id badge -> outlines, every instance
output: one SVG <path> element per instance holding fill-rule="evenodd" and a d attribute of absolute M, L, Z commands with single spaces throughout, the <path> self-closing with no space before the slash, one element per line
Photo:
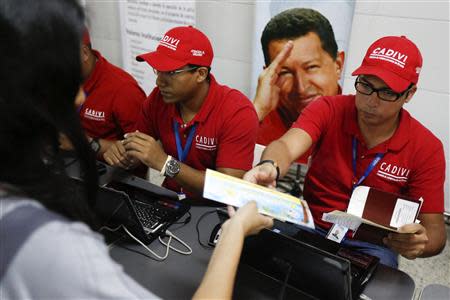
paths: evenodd
<path fill-rule="evenodd" d="M 178 195 L 178 200 L 180 200 L 180 201 L 185 199 L 186 198 L 186 194 L 182 192 L 177 193 Z"/>
<path fill-rule="evenodd" d="M 335 224 L 331 227 L 331 228 L 327 234 L 326 238 L 335 242 L 340 243 L 345 236 L 348 230 L 349 229 L 341 225 Z"/>

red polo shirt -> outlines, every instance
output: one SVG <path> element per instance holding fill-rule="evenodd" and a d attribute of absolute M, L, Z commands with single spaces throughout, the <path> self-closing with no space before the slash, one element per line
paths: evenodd
<path fill-rule="evenodd" d="M 255 109 L 247 97 L 237 90 L 218 84 L 212 74 L 208 93 L 200 110 L 190 122 L 184 124 L 176 105 L 164 103 L 159 88 L 155 88 L 144 103 L 142 113 L 137 124 L 137 129 L 152 136 L 157 140 L 160 140 L 166 153 L 178 159 L 177 149 L 173 127 L 173 120 L 178 121 L 182 146 L 185 147 L 187 138 L 195 123 L 197 125 L 192 144 L 184 163 L 198 170 L 225 168 L 230 168 L 244 170 L 249 170 L 252 166 L 254 148 L 258 127 L 258 121 Z M 180 191 L 180 187 L 174 179 L 166 178 L 163 186 L 176 191 Z M 188 196 L 192 194 L 185 190 Z"/>
<path fill-rule="evenodd" d="M 93 72 L 85 82 L 83 86 L 86 96 L 86 100 L 82 105 L 80 111 L 80 117 L 81 123 L 87 135 L 96 138 L 112 140 L 122 139 L 124 133 L 132 131 L 135 127 L 135 123 L 140 112 L 142 104 L 146 97 L 144 92 L 133 77 L 123 70 L 111 64 L 97 51 L 93 50 L 97 60 Z"/>
<path fill-rule="evenodd" d="M 308 202 L 317 225 L 324 228 L 329 228 L 331 224 L 321 220 L 322 214 L 336 209 L 346 211 L 352 191 L 352 182 L 360 178 L 378 152 L 385 154 L 362 184 L 386 191 L 425 199 L 421 209 L 421 213 L 442 213 L 444 209 L 444 195 L 445 161 L 442 142 L 405 110 L 401 109 L 399 126 L 391 138 L 371 149 L 367 149 L 357 122 L 357 113 L 355 105 L 355 95 L 345 96 L 323 97 L 305 108 L 298 120 L 293 124 L 293 128 L 300 128 L 306 131 L 311 137 L 315 146 L 312 156 L 312 163 L 305 179 L 304 197 Z M 352 168 L 352 140 L 355 136 L 358 142 L 357 155 L 357 173 L 355 177 Z"/>

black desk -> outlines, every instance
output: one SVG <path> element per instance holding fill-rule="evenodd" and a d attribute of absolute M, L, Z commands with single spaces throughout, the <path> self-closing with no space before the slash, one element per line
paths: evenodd
<path fill-rule="evenodd" d="M 193 251 L 191 255 L 185 256 L 172 251 L 164 262 L 159 262 L 151 258 L 147 251 L 139 245 L 126 243 L 119 243 L 110 250 L 112 258 L 123 266 L 126 272 L 139 283 L 164 299 L 190 299 L 201 281 L 207 266 L 212 249 L 206 249 L 199 245 L 195 228 L 198 219 L 203 213 L 215 209 L 208 207 L 191 207 L 192 219 L 186 226 L 174 225 L 170 228 L 171 232 L 189 244 Z M 373 277 L 366 287 L 363 293 L 372 299 L 412 299 L 414 295 L 415 284 L 410 276 L 401 271 L 380 265 Z M 234 299 L 276 299 L 281 288 L 280 284 L 245 266 L 241 266 L 236 281 Z M 210 214 L 203 219 L 200 224 L 200 239 L 206 244 L 212 229 L 218 222 L 217 214 Z M 295 299 L 304 298 L 300 292 L 293 290 L 286 290 L 285 299 Z M 163 253 L 165 247 L 155 240 L 149 247 L 158 253 Z M 175 243 L 174 243 L 177 248 L 184 249 Z"/>

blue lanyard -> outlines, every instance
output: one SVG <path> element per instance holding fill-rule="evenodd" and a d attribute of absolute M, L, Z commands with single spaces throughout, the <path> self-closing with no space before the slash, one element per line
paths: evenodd
<path fill-rule="evenodd" d="M 194 124 L 191 129 L 188 136 L 184 149 L 183 148 L 181 144 L 180 133 L 179 135 L 178 127 L 179 123 L 175 120 L 173 120 L 173 129 L 175 136 L 177 149 L 178 157 L 179 161 L 182 162 L 185 160 L 188 154 L 192 144 L 193 138 L 195 134 L 197 124 Z"/>
<path fill-rule="evenodd" d="M 80 107 L 79 105 L 76 110 L 78 115 L 79 113 L 80 115 L 81 109 L 82 111 L 83 105 L 84 103 L 82 103 L 81 105 L 80 103 Z"/>
<path fill-rule="evenodd" d="M 85 102 L 87 97 L 88 97 L 88 93 L 83 89 L 83 92 L 85 97 L 85 101 L 82 101 L 84 102 L 79 105 L 81 106 L 78 106 L 76 110 L 78 115 L 79 113 L 80 115 L 81 110 L 82 111 L 84 103 Z"/>
<path fill-rule="evenodd" d="M 384 155 L 384 153 L 377 153 L 376 156 L 369 165 L 363 174 L 363 175 L 357 182 L 353 184 L 352 190 L 353 190 L 363 182 L 368 176 L 373 169 L 381 159 Z M 353 161 L 352 161 L 354 177 L 356 178 L 356 170 L 357 150 L 357 140 L 354 136 L 352 142 L 353 149 L 352 154 Z"/>

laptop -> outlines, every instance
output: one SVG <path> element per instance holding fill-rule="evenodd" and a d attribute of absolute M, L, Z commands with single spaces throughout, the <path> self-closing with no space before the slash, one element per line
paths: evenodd
<path fill-rule="evenodd" d="M 101 162 L 97 162 L 97 169 L 100 184 L 94 209 L 99 217 L 102 225 L 114 228 L 122 224 L 136 237 L 144 243 L 148 244 L 158 237 L 164 234 L 166 229 L 181 218 L 189 211 L 190 207 L 188 204 L 178 201 L 178 195 L 174 192 L 127 173 L 121 170 L 109 166 Z M 77 163 L 72 163 L 66 170 L 67 174 L 71 177 L 74 183 L 74 190 L 69 192 L 73 195 L 82 195 L 83 191 L 83 184 Z"/>
<path fill-rule="evenodd" d="M 132 234 L 146 244 L 150 243 L 159 236 L 164 235 L 167 228 L 185 215 L 190 210 L 190 205 L 174 199 L 169 198 L 164 195 L 158 195 L 143 189 L 138 188 L 122 182 L 116 181 L 112 181 L 104 187 L 100 187 L 100 193 L 105 194 L 97 199 L 102 203 L 102 198 L 109 197 L 106 201 L 110 201 L 113 193 L 120 197 L 126 205 L 128 209 L 128 219 L 125 225 Z M 112 218 L 118 220 L 124 220 L 119 211 L 118 215 Z M 106 191 L 109 195 L 105 195 Z"/>
<path fill-rule="evenodd" d="M 142 178 L 135 176 L 122 168 L 110 166 L 100 161 L 96 161 L 96 166 L 99 179 L 99 186 L 107 186 L 111 181 L 121 182 L 134 187 L 145 190 L 155 194 L 165 196 L 172 199 L 178 199 L 178 194 L 175 192 L 154 184 Z M 65 165 L 65 169 L 66 173 L 69 177 L 82 180 L 80 169 L 79 160 L 70 153 L 65 153 L 63 157 Z"/>
<path fill-rule="evenodd" d="M 263 230 L 259 235 L 248 237 L 245 241 L 241 262 L 270 277 L 304 293 L 308 299 L 358 299 L 358 298 L 378 263 L 378 258 L 371 256 L 367 259 L 365 254 L 343 248 L 336 249 L 336 254 L 329 252 L 309 243 L 269 230 Z M 356 265 L 352 260 L 359 261 Z"/>

